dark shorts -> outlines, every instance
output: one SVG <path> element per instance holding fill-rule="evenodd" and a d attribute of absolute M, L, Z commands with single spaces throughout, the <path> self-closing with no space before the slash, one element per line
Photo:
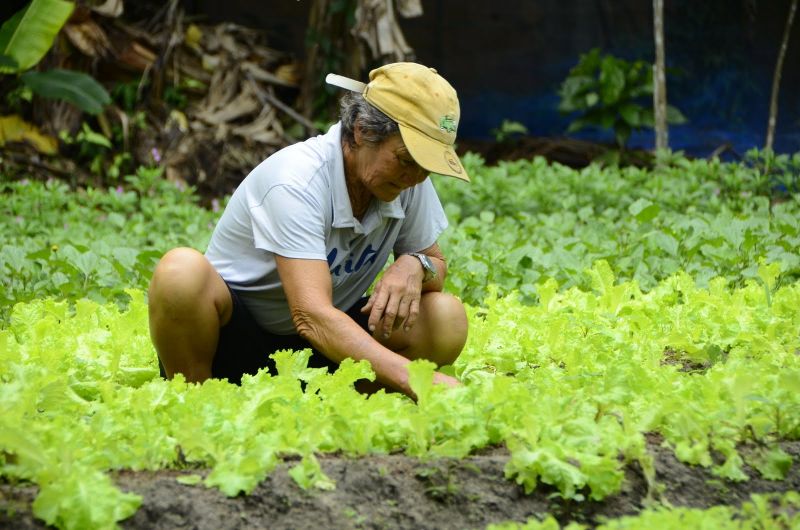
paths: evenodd
<path fill-rule="evenodd" d="M 235 292 L 228 285 L 233 304 L 231 318 L 220 330 L 219 341 L 212 365 L 212 378 L 226 378 L 230 383 L 240 384 L 243 374 L 255 375 L 260 368 L 268 367 L 271 374 L 277 374 L 275 363 L 269 355 L 277 351 L 286 349 L 297 350 L 312 348 L 312 355 L 307 366 L 316 368 L 325 367 L 331 372 L 335 371 L 338 365 L 313 348 L 310 343 L 298 335 L 278 335 L 267 332 L 258 325 L 250 312 Z M 368 314 L 363 314 L 359 311 L 366 303 L 369 298 L 365 297 L 358 301 L 346 313 L 365 330 L 368 328 Z M 160 375 L 165 378 L 165 369 L 159 359 Z"/>

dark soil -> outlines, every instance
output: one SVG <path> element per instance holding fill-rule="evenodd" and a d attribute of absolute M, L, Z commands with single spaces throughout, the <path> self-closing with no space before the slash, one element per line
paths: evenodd
<path fill-rule="evenodd" d="M 563 502 L 550 487 L 540 485 L 532 495 L 525 495 L 521 487 L 504 478 L 503 469 L 509 454 L 499 447 L 462 460 L 440 459 L 425 462 L 400 455 L 374 456 L 354 459 L 336 456 L 320 456 L 322 468 L 338 487 L 332 491 L 302 491 L 286 473 L 295 462 L 282 463 L 251 495 L 228 498 L 215 489 L 179 484 L 175 478 L 188 473 L 170 470 L 157 472 L 120 472 L 114 476 L 121 489 L 143 495 L 143 505 L 134 516 L 122 523 L 123 528 L 150 529 L 192 528 L 213 530 L 262 528 L 281 529 L 455 529 L 484 528 L 489 524 L 511 520 L 523 522 L 532 517 L 552 513 L 562 524 L 571 521 L 596 524 L 606 519 L 635 514 L 647 503 L 647 483 L 637 466 L 629 466 L 622 492 L 599 502 Z M 796 464 L 784 481 L 765 481 L 752 469 L 746 469 L 752 480 L 737 483 L 720 480 L 705 469 L 686 465 L 677 461 L 671 449 L 662 447 L 658 437 L 652 436 L 648 447 L 654 457 L 658 484 L 654 497 L 675 506 L 708 507 L 719 504 L 738 505 L 747 500 L 751 493 L 781 492 L 800 489 L 800 470 Z M 36 487 L 0 485 L 0 530 L 44 528 L 43 524 L 32 517 L 29 506 L 36 493 Z M 780 446 L 796 460 L 800 454 L 800 442 L 784 442 Z"/>
<path fill-rule="evenodd" d="M 624 166 L 649 167 L 653 166 L 653 153 L 639 149 L 619 150 L 618 146 L 564 137 L 541 137 L 521 136 L 510 138 L 501 142 L 486 140 L 475 140 L 465 139 L 457 141 L 457 151 L 460 156 L 467 152 L 479 153 L 488 165 L 493 165 L 503 161 L 512 161 L 522 159 L 531 159 L 537 156 L 543 157 L 549 161 L 577 169 L 584 168 L 594 161 L 609 163 L 614 162 Z"/>

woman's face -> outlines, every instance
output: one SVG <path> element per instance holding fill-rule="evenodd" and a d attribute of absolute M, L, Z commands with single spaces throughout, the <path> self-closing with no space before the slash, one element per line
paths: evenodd
<path fill-rule="evenodd" d="M 358 171 L 360 180 L 372 195 L 385 202 L 389 202 L 393 200 L 404 190 L 423 182 L 429 173 L 416 163 L 406 148 L 400 135 L 396 134 L 388 138 L 378 145 L 361 142 L 358 146 Z"/>

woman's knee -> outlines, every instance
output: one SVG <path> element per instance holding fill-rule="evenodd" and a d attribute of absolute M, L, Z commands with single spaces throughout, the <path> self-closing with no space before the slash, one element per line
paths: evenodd
<path fill-rule="evenodd" d="M 468 322 L 465 309 L 462 302 L 456 297 L 447 293 L 436 292 L 423 294 L 422 305 L 428 330 L 431 349 L 436 352 L 441 364 L 451 364 L 460 354 L 466 342 L 468 333 Z"/>
<path fill-rule="evenodd" d="M 223 293 L 220 286 L 214 284 L 219 283 L 224 287 L 224 283 L 202 253 L 190 248 L 175 248 L 166 253 L 158 263 L 154 271 L 149 290 L 149 302 L 151 307 L 179 309 L 184 308 L 189 309 L 208 303 L 220 304 L 224 305 L 224 300 L 216 300 L 227 293 L 227 287 Z"/>

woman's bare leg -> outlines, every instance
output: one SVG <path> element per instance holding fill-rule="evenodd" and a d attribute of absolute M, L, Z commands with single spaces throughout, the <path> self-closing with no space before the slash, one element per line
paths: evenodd
<path fill-rule="evenodd" d="M 190 248 L 176 248 L 166 253 L 155 269 L 149 290 L 149 321 L 151 338 L 169 379 L 181 372 L 189 382 L 201 382 L 211 377 L 211 368 L 218 341 L 220 328 L 231 318 L 232 302 L 227 286 L 202 253 Z"/>
<path fill-rule="evenodd" d="M 468 324 L 465 310 L 461 301 L 451 294 L 439 292 L 427 292 L 422 295 L 420 302 L 420 313 L 413 328 L 407 332 L 398 327 L 386 341 L 381 341 L 386 347 L 411 359 L 426 358 L 439 366 L 452 364 L 460 354 L 467 340 Z"/>

